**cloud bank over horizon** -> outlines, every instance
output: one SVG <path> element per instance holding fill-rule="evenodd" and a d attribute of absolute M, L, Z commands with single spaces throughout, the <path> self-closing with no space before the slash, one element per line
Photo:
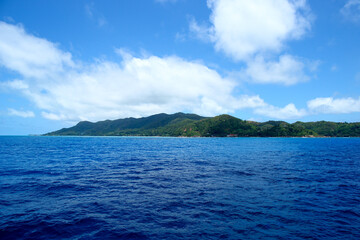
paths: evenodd
<path fill-rule="evenodd" d="M 169 112 L 188 111 L 207 116 L 233 112 L 238 109 L 264 107 L 268 105 L 258 96 L 250 96 L 246 95 L 234 96 L 233 92 L 237 84 L 232 80 L 221 76 L 217 72 L 198 62 L 187 61 L 175 56 L 164 57 L 150 56 L 142 58 L 135 57 L 121 49 L 117 51 L 123 59 L 119 62 L 100 60 L 88 65 L 79 61 L 75 62 L 69 52 L 62 51 L 53 43 L 45 39 L 28 34 L 21 25 L 14 25 L 0 22 L 0 34 L 8 36 L 0 40 L 0 53 L 1 65 L 20 74 L 23 79 L 16 79 L 2 83 L 2 86 L 21 92 L 41 109 L 43 117 L 54 120 L 95 120 L 112 119 L 122 117 L 137 117 L 149 115 L 161 112 Z"/>

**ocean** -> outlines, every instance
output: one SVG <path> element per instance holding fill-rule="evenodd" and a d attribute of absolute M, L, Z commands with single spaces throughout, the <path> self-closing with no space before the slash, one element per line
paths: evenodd
<path fill-rule="evenodd" d="M 179 138 L 139 137 L 55 137 L 1 136 L 0 141 L 0 239 L 193 239 L 360 239 L 360 138 Z"/>

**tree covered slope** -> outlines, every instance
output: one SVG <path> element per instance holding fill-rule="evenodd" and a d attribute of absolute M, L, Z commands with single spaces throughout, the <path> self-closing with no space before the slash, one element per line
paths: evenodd
<path fill-rule="evenodd" d="M 360 123 L 341 123 L 321 121 L 319 122 L 297 122 L 292 124 L 282 121 L 270 121 L 262 123 L 242 120 L 229 115 L 222 115 L 210 118 L 202 117 L 195 114 L 187 114 L 183 113 L 167 114 L 163 113 L 141 118 L 127 118 L 123 119 L 102 121 L 94 123 L 86 121 L 79 122 L 77 125 L 46 134 L 48 136 L 178 136 L 191 137 L 195 136 L 204 137 L 292 137 L 315 136 L 344 137 L 360 137 Z"/>

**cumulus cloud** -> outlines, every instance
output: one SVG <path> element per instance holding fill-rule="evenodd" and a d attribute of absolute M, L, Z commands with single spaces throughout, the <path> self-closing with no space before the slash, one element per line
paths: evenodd
<path fill-rule="evenodd" d="M 307 105 L 308 105 L 309 110 L 314 113 L 336 114 L 360 112 L 360 96 L 358 99 L 350 98 L 341 98 L 335 99 L 331 97 L 327 97 L 329 98 L 316 98 L 312 100 L 308 101 Z"/>
<path fill-rule="evenodd" d="M 259 95 L 252 96 L 246 95 L 242 95 L 244 96 L 241 96 L 235 104 L 236 104 L 236 108 L 240 109 L 245 108 L 255 108 L 262 107 L 266 105 L 268 105 L 264 102 L 265 101 L 258 96 Z"/>
<path fill-rule="evenodd" d="M 257 83 L 274 83 L 286 85 L 292 85 L 302 81 L 306 81 L 310 78 L 305 74 L 305 69 L 307 66 L 301 61 L 290 55 L 283 55 L 279 57 L 279 62 L 274 61 L 270 61 L 266 62 L 263 57 L 257 56 L 255 59 L 248 62 L 248 67 L 244 71 L 246 77 L 249 81 Z"/>
<path fill-rule="evenodd" d="M 360 0 L 348 0 L 346 4 L 344 6 L 340 11 L 343 16 L 347 19 L 355 22 L 359 22 L 360 20 Z"/>
<path fill-rule="evenodd" d="M 164 112 L 171 113 L 181 111 L 192 112 L 207 116 L 233 112 L 240 109 L 251 109 L 257 114 L 277 119 L 293 119 L 300 118 L 308 114 L 327 113 L 341 113 L 360 112 L 360 99 L 344 98 L 346 99 L 317 98 L 308 102 L 308 109 L 299 109 L 291 103 L 282 108 L 266 103 L 259 95 L 233 95 L 237 83 L 229 78 L 222 76 L 214 70 L 197 61 L 190 61 L 174 56 L 161 57 L 148 54 L 144 57 L 136 57 L 132 54 L 121 49 L 116 50 L 122 59 L 117 62 L 98 60 L 91 64 L 79 63 L 75 64 L 70 53 L 60 50 L 58 46 L 46 40 L 27 33 L 21 25 L 13 25 L 0 22 L 0 36 L 7 36 L 13 34 L 13 38 L 5 37 L 0 39 L 0 65 L 19 73 L 22 77 L 11 81 L 1 82 L 0 86 L 21 92 L 38 106 L 41 112 L 42 117 L 54 120 L 69 120 L 73 121 L 86 120 L 93 121 L 126 117 L 139 117 Z M 287 69 L 288 64 L 298 66 L 300 75 L 303 66 L 298 61 L 290 56 L 285 55 L 279 58 L 279 63 L 267 63 L 265 68 L 261 68 L 263 59 L 255 58 L 252 68 L 248 73 L 253 79 L 265 79 L 272 82 L 278 81 L 284 84 L 294 83 L 299 80 L 291 77 L 291 71 L 283 73 L 280 69 Z M 10 108 L 8 114 L 25 117 L 35 117 L 34 113 L 30 111 L 20 111 Z M 8 51 L 16 48 L 15 43 L 21 49 L 28 52 L 29 56 L 25 56 L 17 51 Z M 258 75 L 262 70 L 264 74 L 272 75 L 272 80 Z M 290 80 L 286 81 L 279 77 L 284 74 L 288 74 Z M 38 55 L 32 52 L 33 47 L 37 49 Z M 31 67 L 35 68 L 35 74 L 30 71 Z M 261 62 L 258 67 L 256 61 Z"/>
<path fill-rule="evenodd" d="M 265 106 L 258 108 L 254 110 L 255 113 L 261 115 L 276 119 L 297 119 L 302 117 L 308 114 L 306 110 L 304 109 L 297 109 L 295 105 L 291 103 L 282 108 L 277 107 L 267 104 Z"/>
<path fill-rule="evenodd" d="M 127 55 L 121 63 L 107 62 L 99 62 L 81 71 L 66 72 L 60 79 L 54 79 L 46 84 L 41 81 L 33 82 L 31 87 L 27 87 L 23 82 L 15 81 L 7 84 L 14 88 L 20 90 L 40 107 L 43 111 L 42 116 L 54 120 L 99 120 L 107 118 L 113 118 L 134 116 L 139 117 L 161 112 L 168 112 L 187 111 L 209 116 L 234 111 L 238 109 L 259 107 L 266 103 L 258 96 L 243 95 L 237 98 L 231 94 L 236 84 L 228 79 L 222 77 L 215 71 L 199 63 L 186 61 L 175 56 L 162 58 L 155 56 L 151 56 L 147 58 L 138 58 Z"/>
<path fill-rule="evenodd" d="M 0 55 L 2 60 L 0 64 L 19 73 L 23 78 L 1 83 L 1 85 L 14 90 L 20 91 L 37 105 L 42 111 L 42 116 L 49 119 L 58 120 L 98 120 L 132 116 L 137 117 L 163 112 L 187 111 L 209 116 L 224 113 L 229 113 L 239 109 L 260 107 L 266 104 L 259 96 L 250 96 L 246 95 L 234 96 L 233 91 L 237 84 L 228 78 L 224 77 L 201 63 L 194 61 L 188 61 L 175 56 L 161 57 L 149 55 L 145 57 L 135 57 L 131 54 L 121 49 L 115 50 L 122 58 L 119 62 L 98 60 L 89 65 L 79 62 L 75 65 L 70 53 L 62 51 L 54 44 L 44 39 L 26 33 L 23 26 L 1 23 L 0 32 L 2 36 L 14 36 L 0 38 Z M 26 53 L 8 50 L 16 48 L 15 44 Z M 31 49 L 36 49 L 38 54 L 33 53 Z M 34 74 L 31 69 L 35 70 Z"/>
<path fill-rule="evenodd" d="M 21 25 L 16 25 L 8 24 L 4 22 L 0 22 L 0 31 L 1 35 L 0 42 L 0 64 L 7 68 L 18 72 L 28 78 L 42 78 L 51 77 L 59 73 L 64 71 L 65 68 L 75 66 L 71 54 L 60 50 L 57 45 L 44 39 L 27 34 Z"/>
<path fill-rule="evenodd" d="M 276 119 L 298 119 L 308 115 L 325 114 L 346 114 L 360 112 L 360 98 L 341 98 L 335 99 L 331 97 L 325 98 L 316 98 L 311 100 L 307 102 L 307 109 L 299 109 L 292 103 L 289 104 L 282 108 L 271 105 L 264 102 L 262 106 L 260 105 L 254 109 L 254 113 Z"/>
<path fill-rule="evenodd" d="M 254 0 L 250 1 L 246 0 L 208 0 L 208 6 L 212 12 L 210 17 L 211 27 L 206 30 L 202 26 L 197 26 L 193 22 L 191 26 L 193 31 L 198 31 L 201 36 L 207 33 L 208 37 L 214 42 L 217 50 L 222 51 L 236 60 L 246 60 L 256 53 L 270 51 L 278 51 L 282 49 L 285 40 L 297 39 L 303 36 L 311 27 L 307 4 L 305 0 Z"/>
<path fill-rule="evenodd" d="M 8 110 L 8 114 L 12 116 L 16 116 L 20 117 L 27 118 L 35 117 L 35 114 L 31 111 L 21 111 L 10 108 Z"/>
<path fill-rule="evenodd" d="M 202 114 L 209 115 L 233 110 L 233 106 L 229 104 L 235 100 L 231 93 L 235 85 L 229 80 L 223 78 L 216 72 L 199 63 L 189 62 L 177 57 L 169 57 L 161 58 L 153 55 L 147 58 L 138 58 L 128 55 L 121 63 L 107 62 L 99 62 L 81 72 L 75 72 L 68 74 L 62 82 L 46 89 L 46 94 L 37 94 L 38 105 L 43 105 L 42 102 L 51 102 L 51 108 L 46 108 L 51 112 L 62 109 L 61 115 L 68 119 L 78 116 L 82 119 L 94 119 L 98 116 L 109 118 L 116 116 L 134 116 L 147 115 L 160 112 L 171 112 L 183 110 L 194 111 Z M 72 108 L 73 116 L 69 115 Z"/>
<path fill-rule="evenodd" d="M 278 54 L 283 50 L 286 42 L 293 39 L 299 39 L 310 30 L 312 17 L 305 0 L 208 0 L 208 6 L 211 10 L 210 22 L 210 26 L 199 25 L 196 21 L 192 19 L 189 26 L 190 30 L 201 40 L 213 42 L 216 50 L 224 52 L 228 56 L 237 61 L 244 61 L 247 65 L 246 74 L 247 80 L 256 83 L 274 83 L 287 85 L 291 85 L 300 82 L 306 81 L 310 78 L 305 72 L 305 63 L 300 59 L 285 53 L 280 57 L 278 62 L 268 58 L 272 54 Z"/>

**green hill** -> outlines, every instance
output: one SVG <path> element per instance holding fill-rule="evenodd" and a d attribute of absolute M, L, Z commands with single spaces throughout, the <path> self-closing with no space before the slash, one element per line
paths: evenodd
<path fill-rule="evenodd" d="M 181 135 L 181 131 L 185 129 L 189 125 L 193 124 L 195 122 L 206 118 L 193 114 L 178 113 L 169 115 L 162 113 L 147 117 L 139 118 L 126 118 L 124 119 L 100 121 L 95 123 L 84 121 L 80 122 L 76 125 L 74 127 L 66 128 L 46 134 L 44 135 L 52 135 L 69 136 L 73 135 L 78 136 L 128 136 L 132 135 L 139 136 L 155 136 L 159 135 L 164 136 L 177 136 Z"/>
<path fill-rule="evenodd" d="M 123 119 L 102 121 L 94 123 L 86 121 L 83 121 L 72 127 L 44 134 L 48 136 L 176 136 L 195 137 L 193 136 L 206 137 L 292 137 L 315 136 L 344 137 L 360 137 L 360 123 L 341 123 L 321 121 L 319 122 L 297 122 L 292 124 L 282 121 L 269 121 L 262 123 L 242 120 L 229 115 L 222 115 L 210 118 L 199 116 L 195 114 L 187 114 L 183 113 L 167 114 L 162 113 L 147 117 L 139 118 L 127 118 Z"/>

